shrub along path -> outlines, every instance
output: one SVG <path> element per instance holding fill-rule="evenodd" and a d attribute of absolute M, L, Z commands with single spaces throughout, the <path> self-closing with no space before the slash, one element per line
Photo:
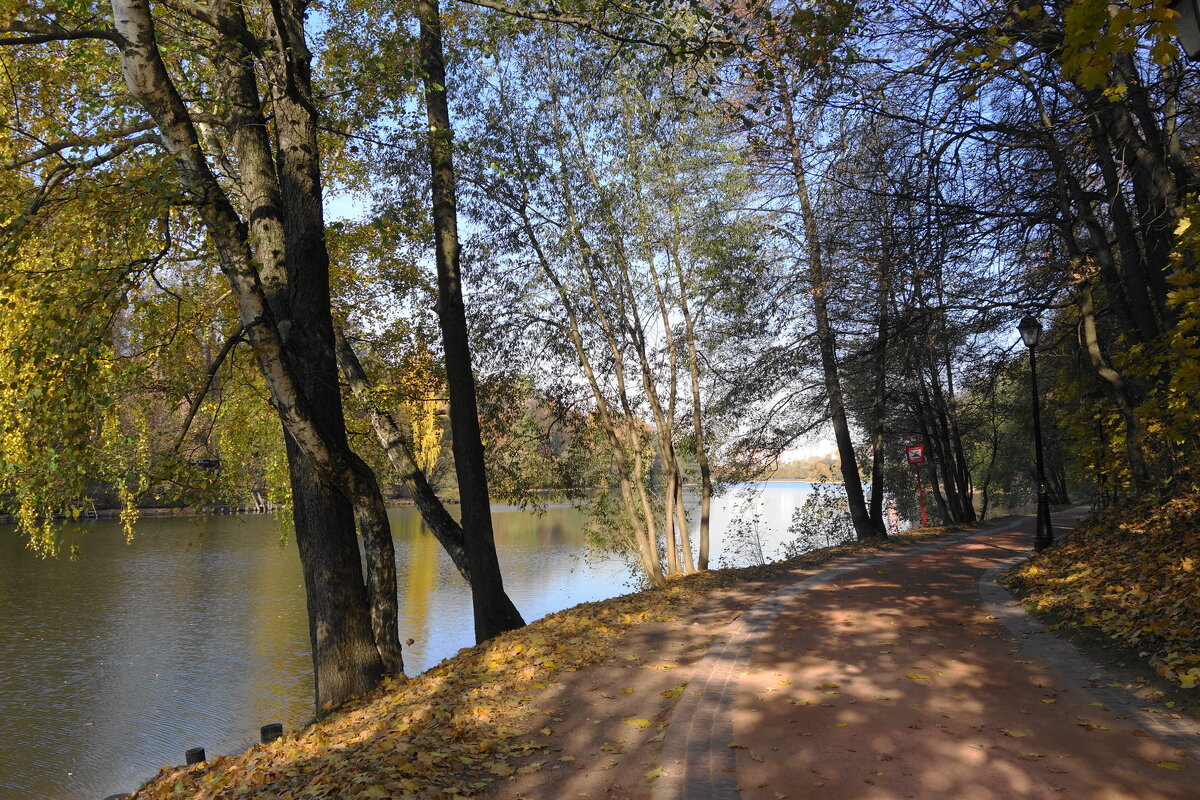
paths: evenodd
<path fill-rule="evenodd" d="M 1095 662 L 1045 634 L 993 580 L 998 566 L 1029 552 L 1033 519 L 1029 518 L 881 556 L 851 555 L 780 587 L 754 583 L 725 593 L 685 624 L 649 626 L 633 635 L 625 658 L 575 674 L 538 699 L 548 718 L 548 748 L 489 789 L 494 798 L 804 798 L 1007 800 L 1012 797 L 1093 800 L 1195 798 L 1200 740 L 1197 727 L 1169 709 L 1113 687 L 1119 682 Z M 1066 533 L 1083 512 L 1056 514 L 1057 536 Z"/>

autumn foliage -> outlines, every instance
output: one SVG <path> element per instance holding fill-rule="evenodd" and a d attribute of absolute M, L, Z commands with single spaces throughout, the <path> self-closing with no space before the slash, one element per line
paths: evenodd
<path fill-rule="evenodd" d="M 1023 596 L 1027 609 L 1062 623 L 1094 629 L 1148 657 L 1159 673 L 1184 688 L 1195 688 L 1200 681 L 1200 494 L 1193 491 L 1163 502 L 1145 503 L 1107 510 L 1079 526 L 1071 536 L 1013 571 L 1008 582 L 1011 589 Z"/>

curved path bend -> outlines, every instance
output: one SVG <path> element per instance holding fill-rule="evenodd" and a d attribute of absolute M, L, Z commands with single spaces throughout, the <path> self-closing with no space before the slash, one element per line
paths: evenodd
<path fill-rule="evenodd" d="M 1000 568 L 1029 553 L 1032 518 L 926 546 L 834 566 L 765 597 L 727 626 L 699 662 L 671 715 L 659 758 L 663 773 L 653 784 L 653 800 L 810 800 L 915 800 L 1045 798 L 1083 800 L 1194 800 L 1200 797 L 1200 728 L 1111 685 L 1118 682 L 1073 647 L 1046 633 L 992 580 Z M 1079 509 L 1054 516 L 1060 536 L 1083 515 Z"/>

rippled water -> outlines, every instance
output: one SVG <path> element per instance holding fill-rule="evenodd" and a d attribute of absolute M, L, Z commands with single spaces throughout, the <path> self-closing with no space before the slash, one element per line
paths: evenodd
<path fill-rule="evenodd" d="M 300 567 L 293 540 L 283 541 L 272 517 L 144 519 L 129 545 L 114 522 L 80 524 L 68 539 L 79 548 L 78 558 L 40 559 L 28 551 L 11 527 L 0 527 L 0 800 L 94 800 L 135 788 L 160 766 L 182 763 L 185 749 L 202 745 L 210 756 L 237 751 L 256 741 L 259 725 L 280 720 L 288 730 L 304 724 L 312 714 L 311 666 Z M 581 514 L 576 509 L 559 508 L 540 513 L 497 510 L 494 514 L 497 545 L 508 591 L 528 621 L 581 602 L 614 596 L 628 590 L 628 569 L 617 561 L 585 561 Z M 391 510 L 398 563 L 402 637 L 417 640 L 405 650 L 406 669 L 411 675 L 473 643 L 469 592 L 413 508 Z M 807 484 L 778 484 L 756 503 L 775 538 Z M 735 507 L 731 499 L 714 507 L 714 534 L 723 530 Z"/>

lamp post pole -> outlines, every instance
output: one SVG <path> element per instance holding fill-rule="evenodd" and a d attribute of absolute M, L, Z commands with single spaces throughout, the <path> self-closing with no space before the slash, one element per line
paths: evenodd
<path fill-rule="evenodd" d="M 1029 349 L 1030 361 L 1037 487 L 1037 512 L 1034 551 L 1039 552 L 1053 544 L 1054 540 L 1045 477 L 1040 410 L 1040 399 L 1037 380 L 1036 349 L 1041 331 L 1041 323 L 1030 315 L 1021 320 L 1018 328 L 1024 342 Z"/>
<path fill-rule="evenodd" d="M 1032 400 L 1037 478 L 1037 517 L 1034 544 L 1035 553 L 1047 548 L 1054 542 L 1045 477 L 1040 411 L 1040 397 L 1038 391 L 1036 363 L 1036 347 L 1029 348 L 1031 369 Z"/>

